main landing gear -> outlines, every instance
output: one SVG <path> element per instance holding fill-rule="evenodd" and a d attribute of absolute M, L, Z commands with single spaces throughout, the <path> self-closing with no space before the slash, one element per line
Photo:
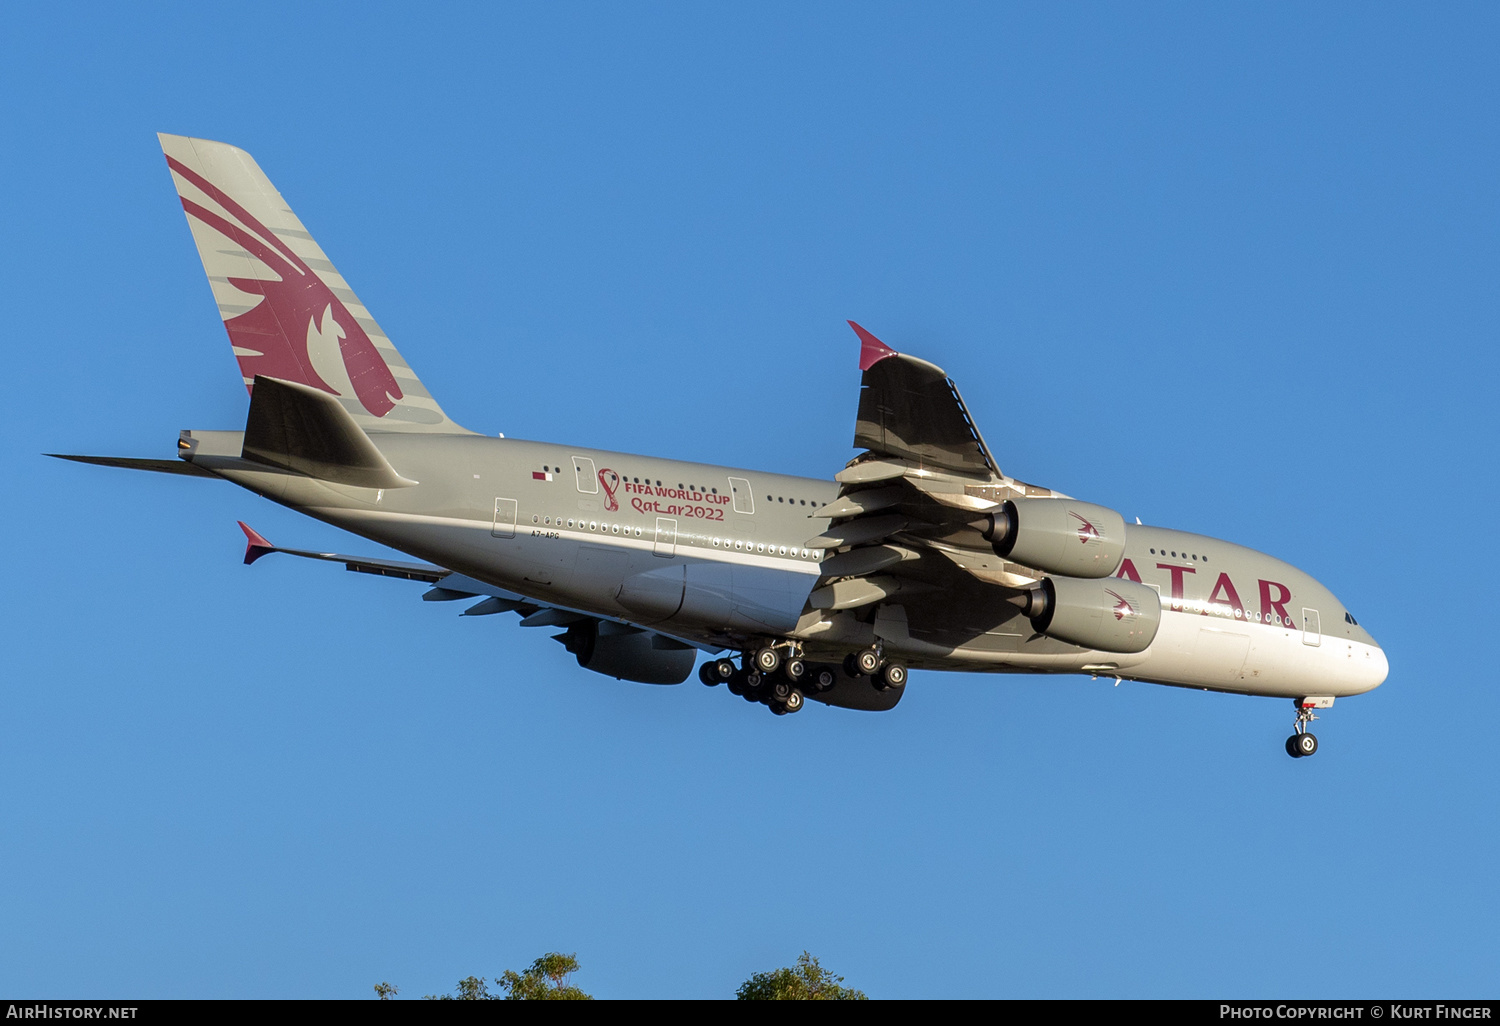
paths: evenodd
<path fill-rule="evenodd" d="M 730 681 L 738 670 L 729 659 L 720 659 L 704 663 L 699 670 L 699 678 L 702 683 L 710 687 Z"/>
<path fill-rule="evenodd" d="M 745 652 L 738 668 L 728 657 L 707 662 L 699 667 L 699 680 L 708 687 L 725 683 L 729 692 L 753 703 L 765 704 L 776 716 L 801 711 L 807 695 L 828 691 L 838 683 L 837 667 L 807 662 L 800 654 L 800 647 L 793 642 L 763 647 Z M 847 677 L 867 678 L 875 689 L 882 692 L 904 687 L 908 674 L 905 664 L 885 658 L 880 649 L 876 647 L 850 654 L 843 663 Z"/>
<path fill-rule="evenodd" d="M 907 668 L 899 662 L 887 660 L 879 648 L 870 648 L 848 655 L 845 660 L 844 667 L 849 676 L 867 676 L 876 690 L 881 691 L 904 687 L 907 679 Z"/>
<path fill-rule="evenodd" d="M 806 694 L 827 691 L 836 685 L 837 675 L 834 668 L 808 662 L 802 658 L 796 646 L 766 646 L 745 653 L 739 667 L 726 658 L 708 662 L 699 667 L 699 680 L 710 687 L 725 682 L 729 691 L 751 703 L 765 704 L 776 716 L 798 712 L 804 707 Z"/>
<path fill-rule="evenodd" d="M 1316 708 L 1329 708 L 1332 704 L 1332 699 L 1303 698 L 1295 700 L 1297 711 L 1295 731 L 1287 740 L 1285 746 L 1287 754 L 1294 758 L 1309 757 L 1317 752 L 1319 745 L 1318 739 L 1308 729 L 1308 724 L 1318 718 L 1312 711 Z"/>
<path fill-rule="evenodd" d="M 768 644 L 752 652 L 747 652 L 744 661 L 747 670 L 741 672 L 760 677 L 759 683 L 753 686 L 746 684 L 744 697 L 749 701 L 758 701 L 766 705 L 776 716 L 800 711 L 805 703 L 805 694 L 809 691 L 821 691 L 832 687 L 835 681 L 833 673 L 825 667 L 810 665 L 801 656 L 796 644 L 780 647 Z"/>

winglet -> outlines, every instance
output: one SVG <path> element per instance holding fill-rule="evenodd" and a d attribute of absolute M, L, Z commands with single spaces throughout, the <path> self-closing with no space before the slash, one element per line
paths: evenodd
<path fill-rule="evenodd" d="M 263 556 L 277 551 L 273 545 L 257 532 L 243 522 L 236 521 L 246 536 L 248 541 L 244 559 L 244 565 L 250 565 Z"/>
<path fill-rule="evenodd" d="M 899 355 L 853 320 L 847 322 L 855 332 L 861 341 L 861 349 L 859 365 L 861 371 L 867 370 L 876 363 L 890 356 Z"/>

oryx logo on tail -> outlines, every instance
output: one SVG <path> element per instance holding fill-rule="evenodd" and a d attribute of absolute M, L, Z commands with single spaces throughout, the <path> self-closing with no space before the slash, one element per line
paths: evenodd
<path fill-rule="evenodd" d="M 368 335 L 335 292 L 279 237 L 219 187 L 169 154 L 167 159 L 170 169 L 221 209 L 215 212 L 188 195 L 179 197 L 189 218 L 218 233 L 268 268 L 275 278 L 226 275 L 224 280 L 241 293 L 260 298 L 251 307 L 224 320 L 245 380 L 261 375 L 305 384 L 342 397 L 352 391 L 369 414 L 383 418 L 404 394 Z"/>

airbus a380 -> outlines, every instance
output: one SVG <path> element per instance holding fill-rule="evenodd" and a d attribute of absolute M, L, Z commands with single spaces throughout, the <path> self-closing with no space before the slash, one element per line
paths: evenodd
<path fill-rule="evenodd" d="M 624 680 L 675 685 L 693 674 L 780 715 L 800 711 L 806 698 L 851 709 L 887 710 L 901 700 L 909 670 L 1080 674 L 1294 700 L 1295 725 L 1285 749 L 1296 758 L 1315 754 L 1314 711 L 1381 685 L 1389 668 L 1383 650 L 1325 586 L 1283 561 L 1217 538 L 1125 521 L 1118 512 L 1005 476 L 944 370 L 888 347 L 857 324 L 862 380 L 854 438 L 857 455 L 829 481 L 472 433 L 450 420 L 249 154 L 223 143 L 161 134 L 162 148 L 250 397 L 244 430 L 181 430 L 175 459 L 64 456 L 81 462 L 223 479 L 317 519 L 416 557 L 410 562 L 277 547 L 247 526 L 246 564 L 276 552 L 342 563 L 350 570 L 425 582 L 427 601 L 469 600 L 463 615 L 517 613 L 523 626 L 548 626 L 582 667 Z"/>

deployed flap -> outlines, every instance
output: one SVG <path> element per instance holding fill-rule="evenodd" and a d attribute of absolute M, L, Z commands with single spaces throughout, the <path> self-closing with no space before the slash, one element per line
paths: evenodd
<path fill-rule="evenodd" d="M 400 476 L 336 397 L 309 386 L 257 375 L 248 414 L 242 453 L 244 458 L 341 484 L 375 488 L 398 488 L 418 483 Z"/>
<path fill-rule="evenodd" d="M 854 442 L 855 447 L 959 472 L 999 476 L 999 471 L 954 384 L 941 369 L 925 361 L 894 352 L 855 322 L 849 322 L 863 344 L 860 364 L 863 376 Z"/>

